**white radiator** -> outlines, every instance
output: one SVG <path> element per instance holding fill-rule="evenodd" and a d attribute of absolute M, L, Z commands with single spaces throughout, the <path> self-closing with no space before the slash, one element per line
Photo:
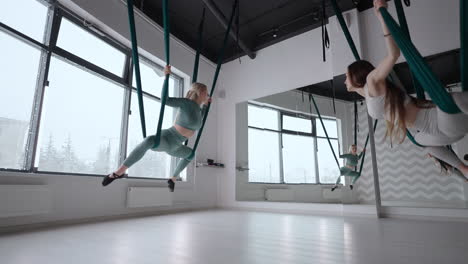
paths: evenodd
<path fill-rule="evenodd" d="M 266 200 L 273 201 L 293 201 L 294 199 L 294 191 L 289 189 L 266 189 L 265 194 L 265 196 Z"/>
<path fill-rule="evenodd" d="M 129 187 L 127 194 L 127 208 L 144 207 L 148 207 L 165 206 L 172 205 L 172 194 L 167 188 L 145 187 Z"/>
<path fill-rule="evenodd" d="M 0 217 L 7 217 L 22 216 L 42 214 L 48 213 L 51 209 L 52 201 L 51 193 L 47 185 L 0 185 Z"/>
<path fill-rule="evenodd" d="M 331 191 L 331 187 L 329 188 L 323 188 L 322 191 L 322 195 L 323 199 L 329 199 L 327 200 L 334 199 L 332 200 L 341 199 L 342 195 L 341 193 L 341 189 L 339 188 L 338 188 L 333 191 Z M 347 186 L 346 188 L 348 188 Z"/>

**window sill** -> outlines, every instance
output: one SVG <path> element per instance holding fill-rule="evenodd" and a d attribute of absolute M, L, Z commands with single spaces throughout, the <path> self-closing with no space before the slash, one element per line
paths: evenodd
<path fill-rule="evenodd" d="M 39 176 L 37 177 L 44 176 L 64 176 L 87 177 L 102 178 L 106 175 L 96 174 L 73 173 L 61 172 L 37 171 L 31 171 L 12 169 L 0 169 L 0 176 Z M 135 177 L 127 177 L 123 180 L 135 180 L 142 181 L 140 180 L 155 182 L 165 182 L 170 178 L 157 178 Z M 179 183 L 179 185 L 183 184 L 187 186 L 191 186 L 191 183 L 187 181 L 177 181 L 176 184 Z"/>
<path fill-rule="evenodd" d="M 281 185 L 288 186 L 292 186 L 305 185 L 309 185 L 326 186 L 332 186 L 336 184 L 332 183 L 276 183 L 258 182 L 249 182 L 246 184 L 261 185 L 268 185 L 283 186 Z"/>

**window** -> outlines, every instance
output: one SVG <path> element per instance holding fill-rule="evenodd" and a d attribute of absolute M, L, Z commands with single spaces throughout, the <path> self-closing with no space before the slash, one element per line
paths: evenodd
<path fill-rule="evenodd" d="M 279 115 L 278 111 L 270 109 L 258 107 L 259 106 L 249 105 L 248 108 L 248 125 L 251 126 L 264 129 L 278 130 L 279 128 L 279 120 L 278 122 Z"/>
<path fill-rule="evenodd" d="M 36 156 L 37 166 L 40 171 L 48 171 L 97 174 L 105 174 L 117 167 L 120 137 L 124 89 L 117 85 L 60 59 L 53 57 L 51 61 L 49 73 L 49 85 L 45 90 L 39 140 Z"/>
<path fill-rule="evenodd" d="M 333 155 L 328 142 L 326 138 L 317 138 L 317 151 L 319 174 L 321 183 L 335 183 L 336 179 L 340 174 L 340 172 Z M 342 166 L 342 159 L 339 159 L 339 155 L 338 140 L 336 139 L 330 139 L 331 142 L 336 155 L 337 155 L 340 166 Z"/>
<path fill-rule="evenodd" d="M 4 74 L 3 83 L 3 93 L 0 97 L 0 169 L 66 173 L 107 174 L 118 167 L 126 143 L 128 153 L 142 140 L 142 136 L 136 92 L 130 81 L 132 67 L 126 67 L 131 55 L 131 51 L 103 33 L 94 34 L 92 27 L 86 27 L 84 22 L 79 22 L 79 18 L 58 4 L 50 4 L 46 1 L 20 0 L 5 2 L 0 11 L 0 40 L 3 50 L 0 71 Z M 147 131 L 149 135 L 155 134 L 160 108 L 160 92 L 164 77 L 161 73 L 162 67 L 142 58 L 142 77 L 146 87 L 144 96 Z M 177 161 L 169 155 L 150 151 L 141 162 L 132 167 L 128 174 L 135 177 L 160 178 L 169 177 Z M 183 80 L 172 74 L 169 83 L 169 96 L 181 96 Z M 175 109 L 166 107 L 163 129 L 171 126 L 175 117 Z M 45 28 L 52 29 L 45 40 Z M 187 171 L 183 171 L 180 177 L 185 178 Z M 121 130 L 128 124 L 128 131 Z M 132 113 L 128 113 L 129 107 Z"/>
<path fill-rule="evenodd" d="M 317 155 L 318 159 L 318 164 L 320 179 L 320 183 L 334 183 L 336 179 L 340 174 L 340 172 L 335 160 L 329 144 L 326 138 L 325 133 L 319 120 L 317 120 L 317 141 L 318 151 Z M 338 143 L 337 122 L 334 120 L 327 119 L 323 119 L 323 122 L 333 147 L 335 153 L 338 158 L 340 166 L 342 166 L 342 159 L 339 159 L 339 147 Z"/>
<path fill-rule="evenodd" d="M 140 58 L 140 73 L 143 91 L 157 97 L 161 97 L 161 92 L 165 77 L 163 73 L 163 68 L 159 67 L 161 66 L 152 65 L 145 60 Z M 178 86 L 175 84 L 179 81 L 176 81 L 172 75 L 169 79 L 169 87 L 168 92 L 169 90 L 168 96 L 174 96 Z M 133 80 L 133 87 L 136 87 L 136 78 L 134 77 Z M 135 77 L 135 71 L 132 72 Z"/>
<path fill-rule="evenodd" d="M 336 120 L 322 119 L 327 132 L 329 137 L 332 138 L 338 138 L 337 131 L 337 124 Z M 326 137 L 325 133 L 323 129 L 319 119 L 318 118 L 316 123 L 317 129 L 317 136 L 322 137 Z"/>
<path fill-rule="evenodd" d="M 315 162 L 315 146 L 313 137 L 295 135 L 283 134 L 283 159 L 284 181 L 286 183 L 316 183 Z"/>
<path fill-rule="evenodd" d="M 274 132 L 260 130 L 253 128 L 249 128 L 248 135 L 249 145 L 248 143 L 249 175 L 249 182 L 257 182 L 280 183 L 280 171 L 279 148 L 278 149 L 279 141 L 278 133 Z"/>
<path fill-rule="evenodd" d="M 283 145 L 282 144 L 283 171 L 284 183 L 316 183 L 315 158 L 315 146 L 312 128 L 312 117 L 293 116 L 288 114 L 282 113 L 282 135 Z"/>
<path fill-rule="evenodd" d="M 249 182 L 278 183 L 333 183 L 340 174 L 320 124 L 315 130 L 314 125 L 319 122 L 315 117 L 297 114 L 272 108 L 249 104 L 248 108 L 249 140 L 248 146 L 249 152 Z M 338 155 L 337 121 L 330 119 L 323 119 L 335 151 Z M 317 130 L 317 135 L 313 132 Z"/>
<path fill-rule="evenodd" d="M 125 63 L 125 54 L 115 48 L 107 43 L 81 28 L 65 18 L 63 18 L 61 22 L 57 45 L 62 48 L 118 76 L 122 77 Z"/>
<path fill-rule="evenodd" d="M 283 115 L 283 129 L 285 130 L 301 132 L 308 133 L 312 133 L 312 123 L 311 119 L 301 118 L 285 115 Z"/>
<path fill-rule="evenodd" d="M 0 22 L 1 22 L 18 31 L 42 43 L 44 42 L 44 35 L 48 12 L 48 8 L 39 2 L 34 0 L 17 0 L 13 1 L 2 1 L 2 6 L 0 9 Z M 2 41 L 2 49 L 4 47 Z"/>
<path fill-rule="evenodd" d="M 147 62 L 144 59 L 140 61 L 140 70 L 143 86 L 143 90 L 151 95 L 144 96 L 144 103 L 146 127 L 147 136 L 155 135 L 161 106 L 159 97 L 164 80 L 164 75 L 162 75 L 161 67 Z M 175 165 L 175 159 L 165 153 L 152 151 L 150 149 L 141 160 L 129 169 L 129 176 L 149 178 L 170 178 Z M 142 136 L 141 125 L 137 94 L 135 88 L 131 98 L 131 114 L 129 117 L 129 125 L 127 147 L 127 155 L 143 140 Z M 171 106 L 165 106 L 162 130 L 171 127 L 174 121 L 176 111 Z M 169 78 L 169 96 L 181 96 L 180 89 L 181 80 L 172 76 Z M 180 176 L 185 179 L 185 170 Z M 137 85 L 134 77 L 133 79 L 133 85 Z"/>
<path fill-rule="evenodd" d="M 26 153 L 26 145 L 36 85 L 39 69 L 41 51 L 15 38 L 0 31 L 0 42 L 2 46 L 1 52 L 0 69 L 2 73 L 2 94 L 0 97 L 0 128 L 3 132 L 0 136 L 0 168 L 24 169 L 24 160 Z M 4 3 L 10 5 L 11 0 Z"/>
<path fill-rule="evenodd" d="M 248 145 L 249 175 L 249 182 L 259 182 L 280 183 L 281 181 L 280 162 L 280 149 L 279 151 L 280 140 L 279 125 L 280 121 L 278 111 L 249 104 L 248 107 L 248 122 L 249 126 L 248 133 Z"/>

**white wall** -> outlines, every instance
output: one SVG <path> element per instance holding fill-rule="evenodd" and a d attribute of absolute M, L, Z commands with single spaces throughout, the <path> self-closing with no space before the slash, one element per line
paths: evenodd
<path fill-rule="evenodd" d="M 119 180 L 104 189 L 101 185 L 102 177 L 28 174 L 5 172 L 0 172 L 0 184 L 38 184 L 47 185 L 52 195 L 52 208 L 48 214 L 20 217 L 0 218 L 0 227 L 38 223 L 51 221 L 74 220 L 79 219 L 138 213 L 148 213 L 166 210 L 185 208 L 203 208 L 216 206 L 217 192 L 216 176 L 213 168 L 198 168 L 194 173 L 193 162 L 190 168 L 192 172 L 187 183 L 178 183 L 174 195 L 175 206 L 170 207 L 148 208 L 137 208 L 129 209 L 125 207 L 126 192 L 128 186 L 166 186 L 165 181 L 127 179 Z M 98 1 L 78 0 L 61 0 L 62 4 L 115 38 L 130 47 L 126 5 L 119 0 L 102 0 Z M 164 58 L 163 35 L 160 29 L 141 16 L 135 15 L 138 41 L 144 55 L 156 61 L 160 58 Z M 215 99 L 198 149 L 197 160 L 204 160 L 208 157 L 217 159 L 217 104 Z M 190 83 L 190 75 L 192 71 L 195 52 L 179 41 L 171 39 L 171 62 L 174 72 L 186 77 L 186 85 Z M 199 68 L 199 81 L 211 84 L 215 65 L 202 58 Z M 21 203 L 16 206 L 21 207 Z"/>
<path fill-rule="evenodd" d="M 223 75 L 220 80 L 222 88 L 226 90 L 226 98 L 221 100 L 218 111 L 218 152 L 226 167 L 223 173 L 220 173 L 218 199 L 219 205 L 223 207 L 258 208 L 263 208 L 283 210 L 291 208 L 292 204 L 282 203 L 256 202 L 239 202 L 235 200 L 236 173 L 235 168 L 236 162 L 235 147 L 236 149 L 235 122 L 236 118 L 235 105 L 240 102 L 286 91 L 330 79 L 335 75 L 344 73 L 345 67 L 350 61 L 351 52 L 342 37 L 337 35 L 343 33 L 332 26 L 336 24 L 332 17 L 329 27 L 331 40 L 333 49 L 327 53 L 327 59 L 333 54 L 332 59 L 322 63 L 320 29 L 313 30 L 259 51 L 255 60 L 244 59 L 240 65 L 236 60 L 223 66 Z M 413 1 L 411 7 L 406 9 L 409 25 L 413 40 L 424 56 L 430 55 L 454 49 L 459 47 L 458 0 L 443 1 L 429 0 L 427 1 Z M 361 13 L 350 12 L 350 20 L 351 32 L 358 46 L 363 52 L 362 57 L 367 59 L 374 63 L 378 62 L 385 54 L 384 40 L 377 20 L 373 15 L 374 10 L 370 9 Z M 298 210 L 309 211 L 315 210 L 333 212 L 341 208 L 317 204 L 297 204 L 293 207 Z M 394 14 L 393 2 L 389 2 L 391 14 Z M 348 56 L 342 55 L 345 50 L 349 52 Z"/>
<path fill-rule="evenodd" d="M 338 21 L 336 17 L 332 17 L 329 21 L 328 29 L 330 40 L 331 57 L 332 63 L 332 68 L 333 76 L 344 74 L 348 65 L 356 60 L 347 43 L 347 41 L 345 37 Z M 362 57 L 361 43 L 360 34 L 360 24 L 358 18 L 358 13 L 357 9 L 346 12 L 342 14 L 348 27 L 348 29 L 352 37 L 358 53 Z"/>
<path fill-rule="evenodd" d="M 437 0 L 426 0 L 422 1 L 411 1 L 411 7 L 405 8 L 405 12 L 412 41 L 418 49 L 422 56 L 427 56 L 455 49 L 460 48 L 459 5 L 459 0 L 447 0 L 443 1 Z M 385 46 L 384 39 L 379 22 L 375 16 L 372 9 L 360 13 L 361 37 L 363 57 L 375 64 L 385 56 Z M 389 2 L 389 13 L 397 20 L 396 12 L 393 1 Z M 402 55 L 398 62 L 406 61 Z"/>

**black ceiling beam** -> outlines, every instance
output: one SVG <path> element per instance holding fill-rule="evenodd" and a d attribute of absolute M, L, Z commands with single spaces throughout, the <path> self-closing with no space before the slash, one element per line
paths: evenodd
<path fill-rule="evenodd" d="M 212 0 L 202 0 L 206 5 L 207 7 L 213 14 L 223 26 L 226 30 L 228 26 L 228 24 L 227 19 L 221 11 Z M 245 43 L 242 39 L 238 38 L 235 27 L 233 25 L 230 32 L 229 32 L 231 37 L 238 43 L 240 47 L 251 59 L 255 59 L 256 55 Z"/>

